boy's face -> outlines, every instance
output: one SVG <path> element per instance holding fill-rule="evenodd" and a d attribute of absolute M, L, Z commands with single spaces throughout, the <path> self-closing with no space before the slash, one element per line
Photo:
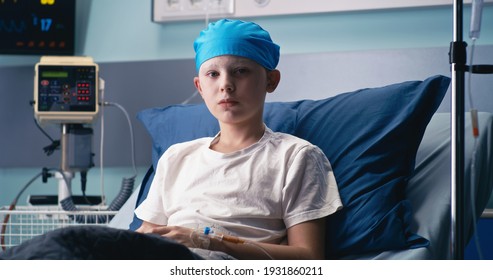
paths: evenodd
<path fill-rule="evenodd" d="M 227 55 L 213 58 L 206 61 L 201 65 L 198 77 L 195 77 L 194 82 L 197 88 L 211 113 L 217 118 L 219 122 L 229 124 L 245 124 L 262 122 L 263 107 L 265 101 L 266 93 L 274 91 L 280 79 L 279 70 L 268 71 L 260 65 L 252 60 L 236 56 Z"/>

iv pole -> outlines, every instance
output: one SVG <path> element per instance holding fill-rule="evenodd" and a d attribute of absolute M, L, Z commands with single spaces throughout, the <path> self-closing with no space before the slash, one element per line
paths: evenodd
<path fill-rule="evenodd" d="M 454 5 L 453 9 L 454 15 L 454 40 L 451 44 L 450 54 L 452 91 L 451 110 L 451 245 L 451 252 L 454 259 L 464 259 L 464 218 L 463 211 L 465 203 L 464 180 L 464 152 L 465 138 L 464 134 L 465 112 L 465 82 L 466 48 L 467 44 L 463 40 L 463 0 L 454 0 Z"/>
<path fill-rule="evenodd" d="M 493 65 L 466 65 L 467 56 L 466 51 L 467 44 L 463 40 L 463 0 L 454 0 L 454 41 L 451 43 L 449 56 L 452 74 L 451 127 L 451 242 L 450 244 L 451 254 L 454 259 L 464 259 L 465 238 L 464 217 L 464 211 L 466 203 L 464 174 L 465 166 L 465 131 L 464 127 L 465 119 L 465 72 L 481 74 L 493 74 Z M 477 1 L 473 0 L 472 5 L 470 36 L 479 36 L 482 7 L 483 1 Z"/>

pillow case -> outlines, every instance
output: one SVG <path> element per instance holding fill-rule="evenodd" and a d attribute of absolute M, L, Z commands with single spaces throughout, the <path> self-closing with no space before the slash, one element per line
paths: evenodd
<path fill-rule="evenodd" d="M 321 148 L 331 162 L 344 206 L 343 209 L 330 216 L 327 221 L 327 235 L 326 246 L 327 258 L 338 258 L 349 255 L 371 252 L 422 247 L 430 244 L 427 240 L 413 233 L 411 229 L 412 210 L 409 202 L 405 198 L 405 188 L 408 178 L 413 174 L 416 152 L 428 123 L 441 102 L 448 88 L 450 81 L 448 77 L 437 75 L 422 81 L 410 81 L 377 88 L 370 88 L 342 94 L 322 100 L 304 100 L 292 102 L 271 102 L 265 104 L 264 122 L 271 130 L 289 133 L 307 140 Z M 160 156 L 170 145 L 200 137 L 215 135 L 219 129 L 218 124 L 203 103 L 198 105 L 177 105 L 164 108 L 152 108 L 140 112 L 137 117 L 145 126 L 153 139 L 153 166 L 155 167 Z M 146 182 L 136 205 L 146 198 L 150 182 Z M 135 230 L 141 223 L 135 216 L 130 228 Z"/>
<path fill-rule="evenodd" d="M 449 86 L 450 79 L 443 76 L 435 76 L 422 81 L 411 81 L 379 88 L 364 89 L 319 101 L 306 101 L 301 104 L 298 110 L 300 114 L 295 135 L 308 140 L 322 149 L 332 164 L 344 208 L 327 218 L 327 230 L 326 251 L 329 258 L 338 258 L 344 256 L 369 252 L 421 247 L 429 245 L 427 240 L 414 234 L 411 229 L 412 213 L 410 202 L 404 198 L 408 179 L 413 173 L 416 153 L 427 125 L 441 102 Z"/>

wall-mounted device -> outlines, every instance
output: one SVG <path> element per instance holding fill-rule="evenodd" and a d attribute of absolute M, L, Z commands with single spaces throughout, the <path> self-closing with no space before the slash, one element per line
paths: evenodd
<path fill-rule="evenodd" d="M 376 0 L 370 1 L 364 0 L 340 1 L 314 0 L 307 1 L 293 0 L 152 0 L 152 21 L 163 23 L 173 21 L 198 20 L 224 18 L 237 18 L 242 19 L 256 17 L 324 13 L 374 10 L 381 9 L 430 7 L 450 5 L 451 7 L 453 1 L 445 0 L 428 0 L 424 1 L 408 0 Z M 464 0 L 465 3 L 470 3 L 478 0 Z M 492 3 L 493 0 L 483 0 L 481 1 Z"/>
<path fill-rule="evenodd" d="M 34 90 L 34 110 L 36 119 L 41 123 L 92 123 L 96 117 L 99 109 L 98 100 L 98 86 L 99 72 L 98 65 L 94 63 L 93 59 L 89 57 L 63 56 L 43 56 L 35 67 Z"/>
<path fill-rule="evenodd" d="M 73 55 L 75 47 L 76 0 L 0 0 L 0 54 L 31 55 Z"/>

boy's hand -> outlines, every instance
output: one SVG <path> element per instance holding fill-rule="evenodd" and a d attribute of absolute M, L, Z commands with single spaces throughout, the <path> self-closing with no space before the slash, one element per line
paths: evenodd
<path fill-rule="evenodd" d="M 185 227 L 173 226 L 166 226 L 158 225 L 146 222 L 143 222 L 142 226 L 136 231 L 138 232 L 148 234 L 155 234 L 171 239 L 184 245 L 192 248 L 197 247 L 202 248 L 201 243 L 197 241 L 195 237 L 196 233 L 191 229 Z"/>

